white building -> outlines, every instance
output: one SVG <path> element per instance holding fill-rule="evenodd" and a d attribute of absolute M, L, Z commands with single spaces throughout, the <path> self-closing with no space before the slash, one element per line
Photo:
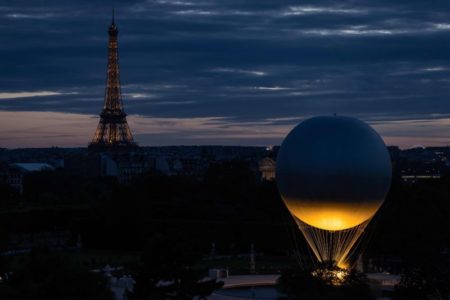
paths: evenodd
<path fill-rule="evenodd" d="M 273 159 L 269 157 L 266 157 L 259 161 L 259 170 L 261 173 L 261 180 L 266 180 L 271 181 L 275 179 L 275 175 L 276 163 Z"/>

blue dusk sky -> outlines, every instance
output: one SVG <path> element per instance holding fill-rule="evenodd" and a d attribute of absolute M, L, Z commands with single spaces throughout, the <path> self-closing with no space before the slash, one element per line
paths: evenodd
<path fill-rule="evenodd" d="M 450 145 L 450 2 L 414 0 L 347 1 L 231 0 L 134 0 L 130 1 L 2 0 L 0 8 L 0 147 L 14 147 L 86 146 L 94 134 L 102 106 L 106 73 L 107 29 L 111 20 L 111 9 L 115 6 L 119 37 L 121 79 L 125 110 L 136 141 L 141 145 L 198 145 L 202 144 L 247 145 L 279 144 L 287 133 L 300 121 L 311 116 L 337 114 L 357 117 L 371 124 L 382 136 L 387 144 L 406 148 L 418 145 Z"/>

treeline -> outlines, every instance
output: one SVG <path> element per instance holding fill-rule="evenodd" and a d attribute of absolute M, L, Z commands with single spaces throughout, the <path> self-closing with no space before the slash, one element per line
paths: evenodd
<path fill-rule="evenodd" d="M 294 241 L 301 244 L 305 241 L 298 237 L 298 232 L 280 198 L 275 182 L 262 182 L 243 160 L 212 165 L 203 178 L 173 176 L 169 177 L 156 173 L 149 173 L 137 178 L 128 185 L 120 185 L 115 178 L 86 178 L 71 176 L 60 170 L 29 174 L 25 179 L 23 195 L 19 195 L 6 186 L 0 187 L 0 233 L 11 234 L 18 232 L 68 229 L 81 236 L 85 247 L 95 249 L 140 250 L 151 236 L 158 234 L 182 234 L 203 247 L 205 252 L 209 251 L 212 241 L 218 253 L 227 254 L 248 251 L 252 242 L 257 250 L 270 254 L 283 255 L 295 248 Z M 402 258 L 433 255 L 448 252 L 450 247 L 450 176 L 437 180 L 429 180 L 410 185 L 395 181 L 385 203 L 369 226 L 362 247 L 368 257 L 398 257 Z"/>
<path fill-rule="evenodd" d="M 271 182 L 261 182 L 242 160 L 212 166 L 202 179 L 178 176 L 167 176 L 157 173 L 149 173 L 137 178 L 128 185 L 120 185 L 115 178 L 86 178 L 71 176 L 61 170 L 33 173 L 25 178 L 23 195 L 12 194 L 1 198 L 2 204 L 0 226 L 10 233 L 33 231 L 45 231 L 57 229 L 68 229 L 76 233 L 81 233 L 84 247 L 96 249 L 140 250 L 151 236 L 162 233 L 173 234 L 181 233 L 196 243 L 201 244 L 207 253 L 214 241 L 218 254 L 225 254 L 249 251 L 251 243 L 255 243 L 258 251 L 284 255 L 290 247 L 290 218 L 279 197 L 275 183 Z"/>
<path fill-rule="evenodd" d="M 393 256 L 415 260 L 421 257 L 434 256 L 447 253 L 450 249 L 450 175 L 437 180 L 428 180 L 420 181 L 414 184 L 405 184 L 395 180 L 385 202 L 369 226 L 367 236 L 370 241 L 367 252 L 373 256 Z"/>

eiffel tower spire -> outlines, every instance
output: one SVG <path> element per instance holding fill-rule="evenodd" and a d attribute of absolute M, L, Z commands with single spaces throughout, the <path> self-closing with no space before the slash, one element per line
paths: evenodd
<path fill-rule="evenodd" d="M 109 37 L 107 77 L 106 84 L 103 109 L 100 114 L 100 120 L 94 136 L 88 148 L 100 148 L 104 149 L 120 147 L 137 147 L 135 143 L 126 119 L 126 115 L 124 111 L 121 90 L 119 73 L 118 40 L 118 29 L 115 23 L 114 14 L 114 9 L 112 15 L 112 20 L 108 30 Z"/>

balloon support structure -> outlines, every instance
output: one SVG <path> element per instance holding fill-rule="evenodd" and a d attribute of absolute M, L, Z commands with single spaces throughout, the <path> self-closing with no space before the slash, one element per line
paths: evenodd
<path fill-rule="evenodd" d="M 348 229 L 332 231 L 320 229 L 307 224 L 296 217 L 293 216 L 299 228 L 302 232 L 304 236 L 319 262 L 324 263 L 333 263 L 340 268 L 345 269 L 349 268 L 349 258 L 355 246 L 366 227 L 369 223 L 370 219 L 354 227 Z"/>

